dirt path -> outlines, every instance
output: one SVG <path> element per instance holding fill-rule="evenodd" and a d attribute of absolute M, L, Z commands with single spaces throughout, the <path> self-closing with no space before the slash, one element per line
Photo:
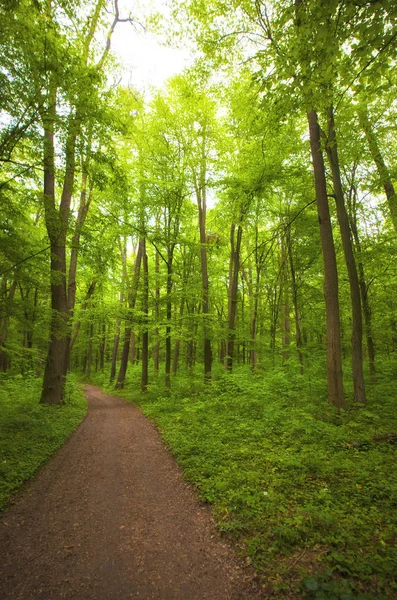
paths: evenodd
<path fill-rule="evenodd" d="M 114 600 L 131 598 L 142 600 L 244 600 L 261 598 L 258 590 L 254 589 L 246 573 L 238 566 L 231 550 L 219 537 L 207 509 L 198 503 L 171 456 L 164 447 L 155 429 L 139 410 L 120 399 L 104 395 L 99 388 L 87 385 L 85 389 L 89 402 L 88 415 L 69 441 L 40 473 L 19 497 L 8 513 L 3 515 L 0 531 L 0 599 L 51 599 Z"/>

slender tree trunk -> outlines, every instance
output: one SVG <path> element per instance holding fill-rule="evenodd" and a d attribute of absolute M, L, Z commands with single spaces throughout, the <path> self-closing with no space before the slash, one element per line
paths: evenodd
<path fill-rule="evenodd" d="M 128 322 L 125 327 L 123 348 L 120 367 L 116 385 L 116 389 L 123 389 L 128 364 L 129 350 L 132 327 Z M 139 245 L 134 267 L 134 271 L 132 287 L 129 294 L 129 306 L 130 310 L 133 310 L 135 306 L 137 296 L 138 286 L 142 256 L 142 246 Z"/>
<path fill-rule="evenodd" d="M 144 237 L 140 241 L 143 266 L 143 298 L 142 309 L 144 317 L 144 325 L 142 333 L 142 366 L 141 387 L 141 391 L 145 392 L 149 383 L 148 374 L 149 348 L 148 318 L 149 310 L 149 286 L 148 263 L 148 258 L 146 250 L 146 241 Z"/>
<path fill-rule="evenodd" d="M 1 316 L 0 323 L 1 323 L 0 334 L 0 371 L 6 372 L 8 367 L 8 358 L 6 350 L 6 344 L 10 314 L 9 314 L 14 297 L 18 281 L 14 280 L 11 285 L 7 295 L 7 285 L 5 281 L 3 292 L 4 298 L 3 308 L 2 306 L 4 312 Z"/>
<path fill-rule="evenodd" d="M 100 344 L 99 348 L 100 358 L 100 362 L 99 367 L 101 372 L 103 372 L 105 367 L 105 363 L 106 341 L 106 325 L 104 322 L 102 325 L 102 332 Z"/>
<path fill-rule="evenodd" d="M 129 358 L 131 364 L 134 365 L 136 362 L 136 336 L 134 331 L 131 331 L 130 345 L 130 349 Z"/>
<path fill-rule="evenodd" d="M 92 367 L 93 351 L 93 332 L 94 328 L 93 323 L 90 323 L 89 330 L 89 341 L 88 345 L 87 362 L 87 370 L 86 374 L 88 379 L 90 378 L 91 374 Z"/>
<path fill-rule="evenodd" d="M 296 338 L 296 343 L 301 375 L 304 371 L 302 348 L 303 344 L 302 340 L 302 336 L 300 324 L 300 313 L 298 301 L 298 287 L 296 282 L 295 265 L 294 266 L 290 229 L 288 226 L 286 236 L 288 257 L 291 276 L 292 290 L 292 298 L 294 310 L 294 314 Z"/>
<path fill-rule="evenodd" d="M 80 243 L 81 232 L 87 215 L 91 200 L 91 194 L 87 197 L 87 184 L 88 178 L 86 161 L 82 160 L 82 182 L 80 196 L 80 200 L 74 234 L 72 240 L 68 277 L 67 296 L 68 324 L 68 329 L 66 354 L 65 358 L 67 367 L 69 370 L 70 355 L 73 344 L 71 342 L 73 336 L 72 329 L 72 322 L 74 313 L 76 298 L 76 282 L 77 266 Z"/>
<path fill-rule="evenodd" d="M 354 391 L 355 401 L 364 404 L 366 400 L 363 367 L 362 336 L 362 313 L 359 282 L 351 237 L 348 217 L 346 209 L 340 173 L 339 162 L 334 121 L 333 108 L 330 107 L 329 112 L 327 152 L 331 168 L 334 192 L 336 201 L 337 213 L 348 274 L 352 309 L 352 364 Z"/>
<path fill-rule="evenodd" d="M 111 366 L 110 379 L 110 383 L 112 383 L 116 376 L 117 362 L 118 352 L 120 340 L 120 327 L 121 321 L 119 317 L 116 321 L 115 331 L 115 335 L 113 343 Z M 127 276 L 126 259 L 127 261 L 126 250 L 126 244 L 124 239 L 124 242 L 121 246 L 122 274 L 121 289 L 119 299 L 119 304 L 121 309 L 123 307 L 124 299 L 124 288 L 126 284 Z"/>
<path fill-rule="evenodd" d="M 324 286 L 326 317 L 327 347 L 327 367 L 328 401 L 339 409 L 346 407 L 344 395 L 341 354 L 341 335 L 338 290 L 338 276 L 336 259 L 328 201 L 324 162 L 321 148 L 320 131 L 316 112 L 312 109 L 307 115 L 309 128 L 310 142 L 314 173 L 317 207 L 324 264 Z"/>
<path fill-rule="evenodd" d="M 159 358 L 160 354 L 159 335 L 159 330 L 158 325 L 160 317 L 160 285 L 159 281 L 160 265 L 160 259 L 159 254 L 156 249 L 155 254 L 155 298 L 154 313 L 156 326 L 154 330 L 154 338 L 155 342 L 154 349 L 154 372 L 157 377 L 159 370 Z"/>
<path fill-rule="evenodd" d="M 80 314 L 85 312 L 87 308 L 90 299 L 94 293 L 96 286 L 97 281 L 93 280 L 90 284 L 83 302 L 80 309 Z M 81 327 L 81 319 L 79 319 L 75 326 L 74 330 L 70 339 L 70 352 L 72 350 L 77 338 L 79 332 Z"/>
<path fill-rule="evenodd" d="M 209 324 L 208 320 L 209 310 L 209 285 L 208 270 L 207 251 L 206 228 L 206 184 L 205 155 L 203 155 L 201 167 L 200 182 L 195 184 L 196 188 L 196 197 L 198 209 L 198 214 L 200 241 L 201 279 L 202 277 L 202 302 L 203 324 L 203 330 L 204 346 L 203 350 L 204 360 L 204 377 L 205 381 L 211 380 L 212 362 L 212 354 L 211 343 L 209 335 Z"/>
<path fill-rule="evenodd" d="M 256 295 L 254 292 L 253 276 L 252 271 L 252 266 L 249 262 L 248 270 L 248 274 L 242 267 L 242 273 L 247 285 L 249 302 L 250 310 L 250 336 L 249 355 L 249 359 L 251 366 L 252 370 L 255 371 L 257 366 L 256 339 L 256 322 L 257 300 Z M 256 290 L 259 285 L 259 280 L 255 289 Z"/>
<path fill-rule="evenodd" d="M 360 108 L 358 114 L 361 126 L 365 134 L 370 152 L 373 160 L 377 168 L 381 184 L 383 186 L 386 196 L 394 229 L 397 233 L 397 198 L 388 167 L 387 167 L 379 147 L 369 116 L 367 107 L 365 106 Z"/>
<path fill-rule="evenodd" d="M 172 266 L 172 255 L 170 252 L 168 256 L 167 269 L 167 275 L 166 298 L 166 317 L 167 321 L 166 328 L 165 353 L 165 381 L 167 389 L 171 389 L 171 382 L 170 378 L 171 368 L 171 330 L 172 308 L 172 277 L 173 273 Z"/>
<path fill-rule="evenodd" d="M 172 371 L 173 375 L 176 375 L 179 363 L 180 345 L 181 341 L 179 337 L 175 342 L 174 347 L 173 359 L 172 364 Z M 180 306 L 179 315 L 180 320 L 182 320 L 184 312 L 184 305 L 185 303 L 183 298 L 182 298 Z"/>
<path fill-rule="evenodd" d="M 235 225 L 232 223 L 230 236 L 231 242 L 231 247 L 230 270 L 231 277 L 229 281 L 228 323 L 227 361 L 226 366 L 228 371 L 232 370 L 234 356 L 235 332 L 235 325 L 237 310 L 238 284 L 240 261 L 240 254 L 242 235 L 242 229 L 240 224 L 237 229 L 237 236 L 235 236 Z"/>
<path fill-rule="evenodd" d="M 280 268 L 281 272 L 281 278 L 280 293 L 281 305 L 280 309 L 282 329 L 282 354 L 283 362 L 287 362 L 289 360 L 290 348 L 290 315 L 288 281 L 288 265 L 286 244 L 283 238 L 281 246 L 281 264 Z"/>
<path fill-rule="evenodd" d="M 350 209 L 351 216 L 350 225 L 355 245 L 357 257 L 358 276 L 360 289 L 361 299 L 363 311 L 369 366 L 371 382 L 376 383 L 375 350 L 372 329 L 372 313 L 368 298 L 368 287 L 366 281 L 364 267 L 362 259 L 362 252 L 360 239 L 357 226 L 357 219 L 355 201 L 350 204 L 351 211 Z M 351 193 L 353 193 L 354 189 L 351 189 Z"/>

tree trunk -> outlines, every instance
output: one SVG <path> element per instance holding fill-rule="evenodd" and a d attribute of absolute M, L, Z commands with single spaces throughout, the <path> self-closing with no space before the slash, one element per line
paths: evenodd
<path fill-rule="evenodd" d="M 82 182 L 80 196 L 80 200 L 74 234 L 72 240 L 68 277 L 67 298 L 68 322 L 68 337 L 65 357 L 67 368 L 69 370 L 70 354 L 73 345 L 71 342 L 73 336 L 72 329 L 72 322 L 74 313 L 76 297 L 76 278 L 78 257 L 81 233 L 88 211 L 91 200 L 91 194 L 87 197 L 87 183 L 88 179 L 87 170 L 87 161 L 82 160 Z"/>
<path fill-rule="evenodd" d="M 360 123 L 366 137 L 372 158 L 377 168 L 381 184 L 383 186 L 386 196 L 394 229 L 397 233 L 397 198 L 388 167 L 386 165 L 379 147 L 372 125 L 370 121 L 367 107 L 365 106 L 360 108 L 358 114 Z"/>
<path fill-rule="evenodd" d="M 88 379 L 89 379 L 91 375 L 92 366 L 93 350 L 92 352 L 93 340 L 93 323 L 90 323 L 89 330 L 89 341 L 88 345 L 87 362 L 87 370 L 86 374 Z"/>
<path fill-rule="evenodd" d="M 172 299 L 171 295 L 172 289 L 172 276 L 173 272 L 172 267 L 172 255 L 170 252 L 168 256 L 167 269 L 166 301 L 166 318 L 167 322 L 166 327 L 165 354 L 165 382 L 167 389 L 171 389 L 170 371 L 171 373 L 171 330 L 172 308 Z"/>
<path fill-rule="evenodd" d="M 286 234 L 287 248 L 291 278 L 292 288 L 292 298 L 294 310 L 295 329 L 296 337 L 296 343 L 301 375 L 304 371 L 302 348 L 303 345 L 302 340 L 302 336 L 300 324 L 300 313 L 298 301 L 298 287 L 296 281 L 295 267 L 293 259 L 292 245 L 291 240 L 290 227 L 288 227 Z"/>
<path fill-rule="evenodd" d="M 127 370 L 129 354 L 129 350 L 132 328 L 129 323 L 125 326 L 124 341 L 123 348 L 120 367 L 115 389 L 123 389 L 125 378 Z M 142 256 L 142 246 L 139 245 L 134 267 L 134 271 L 132 287 L 129 293 L 129 307 L 131 311 L 134 309 L 136 301 L 139 281 Z"/>
<path fill-rule="evenodd" d="M 172 371 L 173 375 L 176 375 L 178 367 L 179 362 L 180 346 L 180 338 L 178 338 L 175 342 L 174 349 L 172 365 Z M 184 298 L 182 298 L 179 312 L 179 316 L 180 320 L 182 320 L 184 312 Z"/>
<path fill-rule="evenodd" d="M 355 202 L 354 200 L 350 205 L 350 213 L 351 217 L 350 221 L 350 225 L 355 245 L 357 256 L 358 275 L 363 312 L 369 365 L 370 376 L 372 383 L 376 383 L 375 350 L 372 329 L 372 313 L 368 298 L 368 287 L 366 281 L 364 267 L 362 259 L 362 252 L 360 239 L 357 226 L 357 218 Z M 354 189 L 351 189 L 351 194 L 354 193 Z"/>
<path fill-rule="evenodd" d="M 6 281 L 4 287 L 4 293 L 3 291 L 4 298 L 3 309 L 4 313 L 1 318 L 0 341 L 0 371 L 6 372 L 8 367 L 8 358 L 6 348 L 6 343 L 8 331 L 8 327 L 10 316 L 10 310 L 11 306 L 15 293 L 18 281 L 14 280 L 10 287 L 9 291 L 7 296 Z"/>
<path fill-rule="evenodd" d="M 141 391 L 143 392 L 147 391 L 148 381 L 149 342 L 148 324 L 149 302 L 149 291 L 148 268 L 148 258 L 146 250 L 146 241 L 143 237 L 140 241 L 143 264 L 143 295 L 142 310 L 144 317 L 144 325 L 142 333 L 142 366 L 141 387 Z"/>
<path fill-rule="evenodd" d="M 338 278 L 336 258 L 329 210 L 323 154 L 321 149 L 320 130 L 316 112 L 312 109 L 307 115 L 309 129 L 311 152 L 313 164 L 317 207 L 324 264 L 324 286 L 326 317 L 327 349 L 327 368 L 328 402 L 339 409 L 346 408 L 343 385 L 341 353 L 341 335 L 338 290 Z"/>
<path fill-rule="evenodd" d="M 159 263 L 160 259 L 158 251 L 156 249 L 155 254 L 155 296 L 154 313 L 156 326 L 154 330 L 154 337 L 155 343 L 153 353 L 154 351 L 154 372 L 157 377 L 159 370 L 159 358 L 160 354 L 159 335 L 159 330 L 158 326 L 160 315 L 160 288 L 159 277 L 160 267 Z"/>
<path fill-rule="evenodd" d="M 81 306 L 80 311 L 82 313 L 87 309 L 88 303 L 93 294 L 95 290 L 97 281 L 93 280 L 90 284 L 83 302 Z M 77 338 L 81 325 L 81 319 L 76 323 L 76 324 L 70 340 L 70 352 L 72 350 Z"/>
<path fill-rule="evenodd" d="M 290 348 L 290 314 L 288 286 L 288 268 L 287 251 L 284 238 L 281 247 L 281 287 L 280 291 L 281 305 L 280 309 L 282 329 L 282 354 L 283 362 L 287 362 L 289 360 Z"/>
<path fill-rule="evenodd" d="M 212 354 L 211 343 L 209 335 L 209 324 L 208 320 L 209 310 L 209 285 L 208 270 L 206 228 L 206 179 L 205 156 L 203 154 L 200 170 L 201 170 L 199 183 L 195 182 L 197 206 L 198 206 L 198 216 L 200 240 L 200 253 L 201 267 L 202 289 L 203 336 L 204 340 L 203 354 L 204 358 L 204 377 L 205 381 L 211 380 L 212 362 Z"/>
<path fill-rule="evenodd" d="M 103 372 L 105 367 L 105 358 L 106 338 L 106 325 L 104 322 L 102 325 L 102 332 L 100 344 L 99 349 L 100 356 L 99 367 L 101 372 Z"/>
<path fill-rule="evenodd" d="M 55 164 L 54 127 L 56 116 L 56 88 L 52 79 L 50 86 L 47 111 L 43 119 L 44 135 L 43 165 L 44 169 L 44 196 L 45 216 L 47 231 L 50 239 L 51 249 L 50 267 L 51 273 L 51 310 L 50 337 L 44 374 L 42 392 L 40 402 L 49 405 L 57 405 L 63 402 L 65 381 L 67 326 L 66 267 L 66 236 L 69 213 L 66 195 L 65 184 L 62 196 L 60 211 L 56 210 L 55 199 Z M 65 174 L 65 183 L 69 182 L 69 178 Z"/>
<path fill-rule="evenodd" d="M 364 404 L 366 401 L 363 367 L 362 336 L 362 313 L 359 282 L 351 238 L 348 216 L 346 209 L 340 173 L 339 162 L 334 121 L 333 109 L 331 105 L 329 112 L 327 153 L 331 168 L 333 185 L 336 203 L 338 219 L 348 274 L 352 309 L 352 364 L 354 391 L 355 401 Z"/>
<path fill-rule="evenodd" d="M 112 383 L 116 376 L 117 361 L 120 338 L 120 327 L 121 321 L 119 317 L 116 321 L 115 331 L 115 335 L 113 345 L 111 366 L 110 379 L 110 383 Z M 124 239 L 124 243 L 120 245 L 121 256 L 122 264 L 122 274 L 121 289 L 119 299 L 120 308 L 124 307 L 123 306 L 124 300 L 124 288 L 126 284 L 127 277 L 126 260 L 127 260 L 126 253 L 126 244 Z"/>
<path fill-rule="evenodd" d="M 129 361 L 133 366 L 136 362 L 136 336 L 134 331 L 132 330 L 131 333 L 130 342 Z"/>
<path fill-rule="evenodd" d="M 234 354 L 235 332 L 235 323 L 237 311 L 238 283 L 240 260 L 240 254 L 242 235 L 242 229 L 240 225 L 238 226 L 236 240 L 235 242 L 235 225 L 232 223 L 230 236 L 231 244 L 230 267 L 229 272 L 230 275 L 229 284 L 228 320 L 228 334 L 227 351 L 226 364 L 227 370 L 232 371 Z"/>

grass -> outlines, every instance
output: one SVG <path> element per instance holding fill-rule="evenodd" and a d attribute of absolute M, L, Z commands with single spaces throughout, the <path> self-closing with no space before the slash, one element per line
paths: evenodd
<path fill-rule="evenodd" d="M 145 414 L 155 422 L 184 472 L 186 479 L 195 485 L 202 500 L 211 503 L 220 530 L 232 537 L 247 561 L 255 567 L 262 578 L 266 596 L 270 598 L 302 598 L 318 600 L 377 600 L 397 598 L 397 552 L 396 548 L 397 500 L 396 446 L 389 441 L 373 442 L 372 437 L 397 431 L 396 406 L 390 375 L 369 393 L 368 406 L 359 409 L 353 408 L 339 415 L 325 402 L 323 382 L 280 370 L 254 377 L 245 369 L 238 369 L 231 375 L 220 373 L 210 386 L 204 386 L 199 379 L 180 376 L 174 380 L 172 393 L 166 393 L 160 382 L 154 384 L 146 395 L 139 394 L 138 369 L 131 372 L 126 387 L 120 395 L 139 404 Z"/>
<path fill-rule="evenodd" d="M 67 382 L 67 399 L 64 405 L 59 407 L 50 407 L 39 404 L 42 381 L 32 376 L 3 377 L 0 382 L 0 510 L 5 507 L 7 501 L 64 442 L 72 433 L 84 417 L 87 409 L 86 401 L 77 386 L 74 378 L 70 375 Z"/>

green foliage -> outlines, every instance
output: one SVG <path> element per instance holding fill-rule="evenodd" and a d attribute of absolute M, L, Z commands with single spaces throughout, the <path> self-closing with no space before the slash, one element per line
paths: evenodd
<path fill-rule="evenodd" d="M 42 380 L 30 375 L 13 377 L 1 377 L 0 399 L 0 509 L 4 507 L 6 502 L 62 444 L 82 420 L 86 412 L 86 401 L 79 389 L 73 376 L 69 376 L 66 385 L 66 400 L 64 405 L 53 407 L 39 404 Z"/>
<path fill-rule="evenodd" d="M 166 393 L 158 383 L 153 384 L 147 396 L 137 396 L 136 371 L 133 372 L 122 395 L 139 403 L 146 415 L 156 423 L 184 471 L 186 479 L 196 486 L 202 500 L 211 503 L 220 529 L 232 537 L 265 580 L 272 583 L 275 597 L 285 598 L 285 586 L 292 591 L 302 590 L 305 598 L 332 599 L 392 597 L 397 561 L 395 542 L 397 519 L 397 480 L 395 471 L 396 449 L 392 442 L 371 440 L 397 429 L 393 394 L 387 395 L 388 387 L 380 385 L 366 408 L 338 415 L 321 400 L 313 402 L 308 378 L 283 371 L 276 371 L 267 375 L 253 376 L 242 368 L 231 375 L 222 373 L 210 386 L 183 376 L 175 378 L 173 393 Z"/>

